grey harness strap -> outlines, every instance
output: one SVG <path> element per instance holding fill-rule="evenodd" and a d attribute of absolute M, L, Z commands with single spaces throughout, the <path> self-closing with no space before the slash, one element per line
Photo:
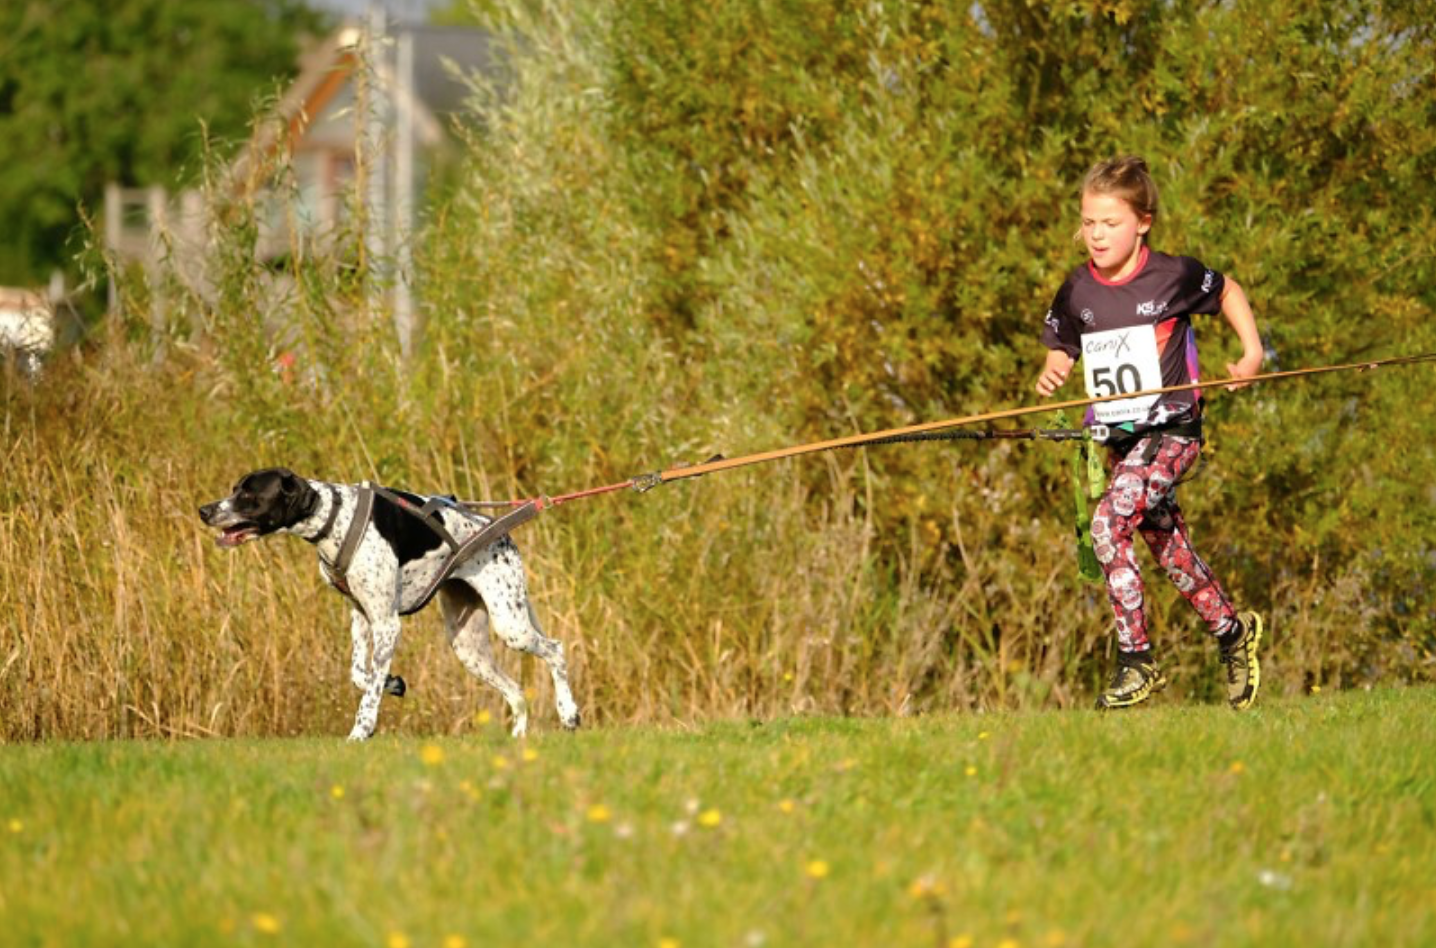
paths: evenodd
<path fill-rule="evenodd" d="M 430 497 L 418 510 L 404 497 L 383 487 L 375 487 L 373 491 L 393 503 L 402 511 L 418 518 L 448 546 L 451 552 L 456 551 L 461 546 L 449 533 L 436 513 L 440 508 L 447 507 L 453 508 L 457 506 L 444 497 Z"/>
<path fill-rule="evenodd" d="M 330 509 L 325 522 L 316 536 L 310 539 L 312 543 L 317 543 L 327 538 L 331 533 L 336 522 L 341 503 L 341 497 L 337 488 L 330 484 L 329 488 L 330 500 Z"/>
<path fill-rule="evenodd" d="M 535 501 L 528 501 L 509 513 L 488 523 L 478 533 L 454 548 L 449 558 L 414 604 L 400 611 L 400 615 L 409 615 L 422 609 L 432 598 L 457 567 L 469 559 L 486 546 L 498 540 L 519 526 L 537 516 L 541 509 Z"/>
<path fill-rule="evenodd" d="M 320 560 L 332 584 L 347 596 L 351 594 L 346 580 L 347 572 L 371 517 L 374 493 L 372 485 L 366 481 L 359 485 L 356 496 L 356 508 L 338 554 L 332 564 Z M 338 506 L 336 493 L 335 510 Z M 331 510 L 331 517 L 336 514 Z"/>
<path fill-rule="evenodd" d="M 332 564 L 320 559 L 329 581 L 342 593 L 353 598 L 346 580 L 347 572 L 372 516 L 374 497 L 378 493 L 407 513 L 417 517 L 439 536 L 450 549 L 450 555 L 426 588 L 410 607 L 400 611 L 400 615 L 409 615 L 423 608 L 458 567 L 482 549 L 538 515 L 541 509 L 535 501 L 528 501 L 509 513 L 484 525 L 479 532 L 461 544 L 455 540 L 434 514 L 440 506 L 450 506 L 463 512 L 461 507 L 443 498 L 430 498 L 421 508 L 417 508 L 402 497 L 382 487 L 377 487 L 366 481 L 357 486 L 356 507 L 338 554 Z M 339 505 L 339 495 L 335 489 L 329 519 L 321 533 L 321 539 L 332 529 Z"/>

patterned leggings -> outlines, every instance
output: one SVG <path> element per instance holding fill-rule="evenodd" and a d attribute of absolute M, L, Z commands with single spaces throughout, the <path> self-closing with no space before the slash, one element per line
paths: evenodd
<path fill-rule="evenodd" d="M 1092 515 L 1091 530 L 1095 551 L 1106 578 L 1109 599 L 1116 618 L 1119 647 L 1125 653 L 1149 648 L 1144 601 L 1144 583 L 1133 550 L 1133 532 L 1139 532 L 1172 582 L 1203 619 L 1214 636 L 1225 631 L 1236 618 L 1233 606 L 1211 571 L 1192 546 L 1175 494 L 1176 484 L 1200 455 L 1201 443 L 1197 440 L 1160 435 L 1161 443 L 1148 462 L 1145 458 L 1149 439 L 1141 439 L 1112 466 L 1112 480 Z"/>

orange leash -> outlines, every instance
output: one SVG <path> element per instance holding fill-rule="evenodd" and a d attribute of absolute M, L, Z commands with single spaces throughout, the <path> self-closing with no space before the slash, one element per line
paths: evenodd
<path fill-rule="evenodd" d="M 1007 409 L 826 440 L 732 458 L 718 456 L 699 464 L 675 466 L 664 470 L 641 475 L 613 484 L 551 497 L 545 496 L 506 501 L 463 501 L 462 506 L 474 509 L 534 505 L 534 513 L 574 500 L 630 488 L 642 493 L 660 485 L 713 473 L 834 449 L 857 447 L 891 439 L 977 424 L 1133 398 L 1250 384 L 1348 371 L 1365 371 L 1385 367 L 1411 365 L 1436 361 L 1436 352 L 1361 362 L 1264 373 L 1241 379 L 1229 378 L 1039 405 Z"/>
<path fill-rule="evenodd" d="M 728 459 L 720 459 L 689 466 L 679 466 L 637 477 L 628 482 L 637 490 L 644 491 L 665 483 L 826 450 L 859 446 L 883 439 L 1018 417 L 1138 397 L 1208 389 L 1237 384 L 1248 384 L 1353 370 L 1365 371 L 1381 367 L 1407 365 L 1436 361 L 1436 352 L 1373 361 L 1258 374 L 1244 379 L 1226 379 L 1185 384 L 1154 389 L 1002 410 L 827 440 Z"/>

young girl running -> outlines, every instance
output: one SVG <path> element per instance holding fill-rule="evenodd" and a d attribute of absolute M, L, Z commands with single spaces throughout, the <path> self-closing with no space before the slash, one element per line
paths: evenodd
<path fill-rule="evenodd" d="M 1128 156 L 1100 162 L 1089 171 L 1081 184 L 1081 237 L 1091 258 L 1067 277 L 1046 317 L 1042 341 L 1050 350 L 1035 390 L 1047 398 L 1065 383 L 1080 358 L 1088 395 L 1098 397 L 1186 384 L 1198 380 L 1197 353 L 1191 315 L 1221 313 L 1239 336 L 1244 355 L 1227 369 L 1231 378 L 1248 378 L 1259 371 L 1264 352 L 1249 303 L 1238 284 L 1189 257 L 1173 257 L 1150 249 L 1146 243 L 1158 210 L 1157 189 L 1142 158 Z M 1095 509 L 1090 530 L 1116 620 L 1119 654 L 1111 684 L 1098 700 L 1098 708 L 1119 708 L 1140 704 L 1166 684 L 1148 638 L 1143 579 L 1133 551 L 1133 533 L 1140 534 L 1180 593 L 1191 603 L 1216 639 L 1227 671 L 1229 703 L 1238 710 L 1252 706 L 1261 681 L 1257 651 L 1264 625 L 1257 612 L 1238 612 L 1210 570 L 1193 548 L 1174 490 L 1199 455 L 1202 443 L 1202 402 L 1200 390 L 1115 400 L 1090 407 L 1085 422 L 1108 447 L 1111 483 Z"/>

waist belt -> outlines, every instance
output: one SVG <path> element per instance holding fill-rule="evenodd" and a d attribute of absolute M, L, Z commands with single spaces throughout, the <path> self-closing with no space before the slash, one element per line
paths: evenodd
<path fill-rule="evenodd" d="M 1202 419 L 1195 419 L 1136 432 L 1102 426 L 1093 426 L 1093 438 L 1124 458 L 1144 438 L 1147 442 L 1143 455 L 1143 463 L 1149 463 L 1156 455 L 1163 437 L 1176 437 L 1204 442 Z"/>

